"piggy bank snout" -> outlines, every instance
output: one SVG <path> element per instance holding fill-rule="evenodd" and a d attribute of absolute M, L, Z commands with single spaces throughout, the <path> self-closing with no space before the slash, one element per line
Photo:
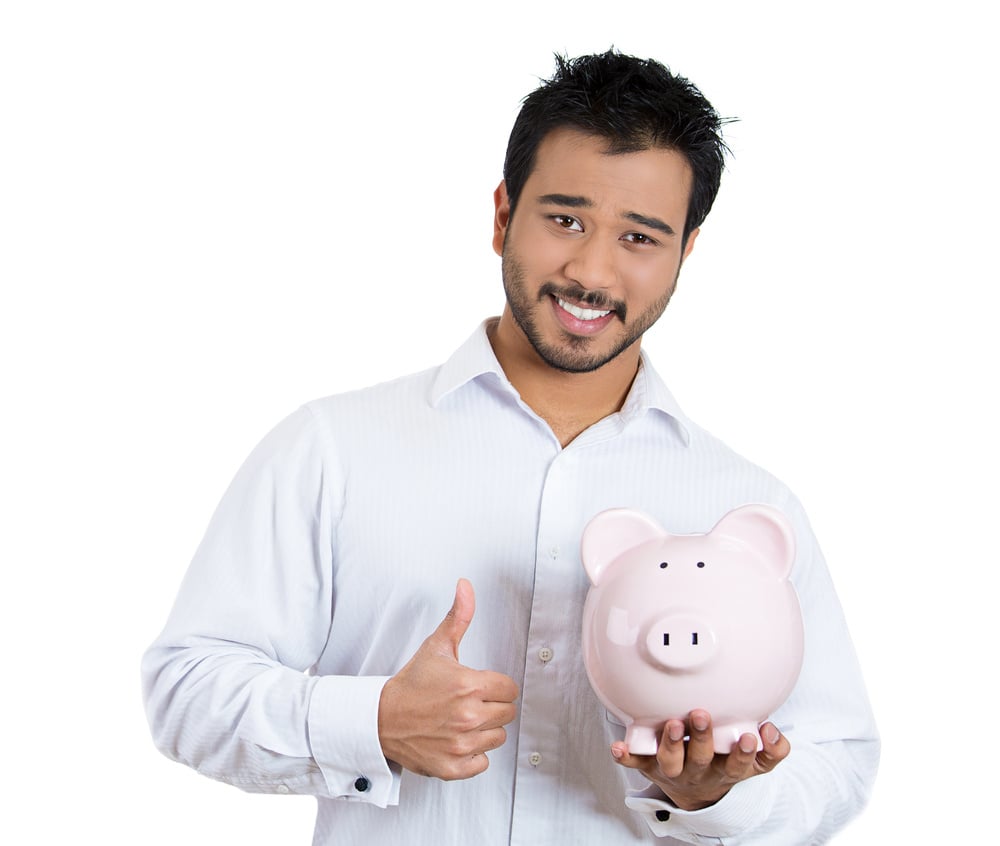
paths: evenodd
<path fill-rule="evenodd" d="M 718 639 L 714 629 L 707 617 L 692 613 L 670 613 L 655 620 L 648 629 L 646 640 L 647 651 L 653 662 L 668 670 L 679 671 L 694 670 L 709 662 L 716 654 Z"/>

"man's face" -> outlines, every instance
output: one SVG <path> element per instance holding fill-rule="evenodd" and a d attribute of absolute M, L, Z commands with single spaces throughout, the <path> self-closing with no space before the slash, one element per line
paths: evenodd
<path fill-rule="evenodd" d="M 545 136 L 537 151 L 535 167 L 522 188 L 515 215 L 511 217 L 504 184 L 497 189 L 494 248 L 502 257 L 502 271 L 509 312 L 536 352 L 550 367 L 569 372 L 594 371 L 634 344 L 662 314 L 674 289 L 681 264 L 692 248 L 698 230 L 693 231 L 683 249 L 681 245 L 691 186 L 691 170 L 684 156 L 672 150 L 654 149 L 608 156 L 604 139 L 562 128 Z"/>

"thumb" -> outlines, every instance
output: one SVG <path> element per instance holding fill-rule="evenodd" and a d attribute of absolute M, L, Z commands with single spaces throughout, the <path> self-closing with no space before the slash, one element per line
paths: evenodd
<path fill-rule="evenodd" d="M 472 620 L 475 609 L 475 598 L 473 588 L 469 581 L 463 578 L 458 581 L 453 604 L 441 623 L 428 640 L 436 652 L 458 660 L 459 646 L 462 639 Z"/>

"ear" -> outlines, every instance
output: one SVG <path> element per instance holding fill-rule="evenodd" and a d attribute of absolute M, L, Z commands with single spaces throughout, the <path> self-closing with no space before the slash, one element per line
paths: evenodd
<path fill-rule="evenodd" d="M 683 253 L 681 259 L 681 265 L 687 259 L 693 249 L 697 237 L 700 232 L 700 228 L 696 228 L 690 232 L 685 243 Z"/>
<path fill-rule="evenodd" d="M 494 202 L 495 208 L 493 242 L 493 247 L 497 255 L 502 255 L 503 247 L 510 218 L 510 204 L 506 189 L 505 181 L 501 180 L 494 193 Z"/>
<path fill-rule="evenodd" d="M 593 517 L 584 530 L 581 543 L 581 555 L 585 571 L 593 585 L 599 584 L 602 575 L 610 564 L 624 552 L 648 541 L 666 537 L 667 533 L 648 515 L 631 509 L 619 508 L 604 511 Z"/>
<path fill-rule="evenodd" d="M 754 504 L 740 507 L 726 514 L 712 530 L 710 534 L 729 538 L 754 549 L 780 580 L 786 579 L 791 571 L 795 556 L 795 545 L 794 534 L 789 522 L 781 512 L 770 506 Z"/>

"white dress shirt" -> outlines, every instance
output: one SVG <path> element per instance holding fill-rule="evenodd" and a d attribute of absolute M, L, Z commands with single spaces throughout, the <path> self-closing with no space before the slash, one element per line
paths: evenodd
<path fill-rule="evenodd" d="M 167 756 L 248 791 L 313 794 L 319 802 L 314 844 L 574 844 L 672 843 L 799 844 L 822 842 L 864 806 L 877 765 L 878 740 L 859 669 L 829 575 L 801 507 L 782 484 L 687 420 L 645 357 L 623 408 L 584 431 L 565 448 L 506 380 L 486 337 L 485 323 L 443 366 L 393 382 L 309 403 L 277 426 L 252 453 L 226 493 L 188 571 L 166 626 L 143 660 L 144 692 L 155 742 Z M 590 689 L 581 659 L 581 615 L 588 584 L 578 553 L 583 526 L 606 507 L 629 506 L 651 513 L 670 533 L 707 532 L 727 510 L 749 502 L 770 503 L 785 512 L 795 527 L 798 553 L 793 575 L 806 623 L 805 663 L 797 687 L 773 719 L 790 740 L 793 752 L 773 773 L 742 782 L 712 808 L 690 813 L 676 810 L 637 773 L 614 764 L 608 746 L 624 735 Z M 377 733 L 377 709 L 382 684 L 405 664 L 450 608 L 459 576 L 473 582 L 478 606 L 459 653 L 463 665 L 506 673 L 520 685 L 519 715 L 485 774 L 448 783 L 402 771 L 382 756 Z"/>

